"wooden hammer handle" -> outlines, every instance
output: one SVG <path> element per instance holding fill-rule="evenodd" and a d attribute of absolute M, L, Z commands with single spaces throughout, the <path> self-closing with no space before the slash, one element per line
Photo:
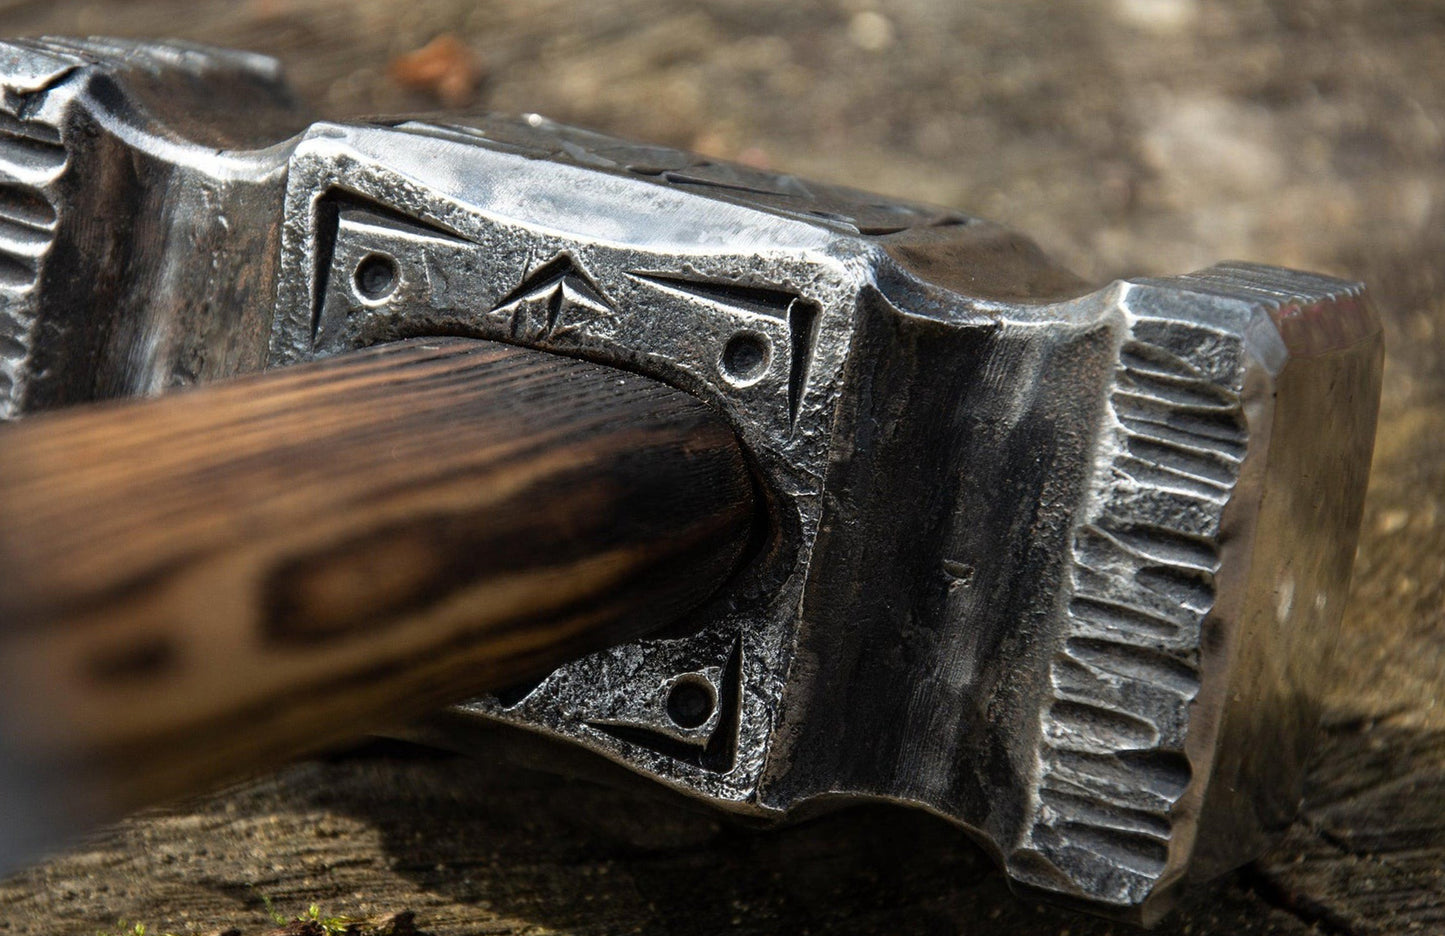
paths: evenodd
<path fill-rule="evenodd" d="M 581 654 L 673 621 L 707 596 L 735 569 L 754 516 L 750 478 L 732 430 L 699 401 L 655 381 L 588 363 L 489 342 L 442 339 L 408 342 L 148 400 L 64 412 L 0 427 L 0 759 L 24 766 L 86 821 L 186 792 L 542 672 Z"/>

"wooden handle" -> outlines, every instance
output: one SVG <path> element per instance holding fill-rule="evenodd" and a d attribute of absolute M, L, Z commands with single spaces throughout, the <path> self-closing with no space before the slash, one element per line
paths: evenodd
<path fill-rule="evenodd" d="M 486 341 L 413 341 L 150 400 L 66 412 L 0 427 L 0 760 L 37 773 L 87 820 L 182 793 L 547 670 L 575 656 L 672 621 L 708 596 L 732 571 L 748 538 L 753 512 L 750 477 L 730 428 L 696 399 L 652 380 L 591 364 Z"/>

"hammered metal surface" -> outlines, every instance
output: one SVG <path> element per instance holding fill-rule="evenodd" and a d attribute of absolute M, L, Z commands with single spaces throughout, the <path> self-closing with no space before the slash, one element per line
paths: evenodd
<path fill-rule="evenodd" d="M 586 658 L 528 686 L 458 708 L 446 730 L 499 722 L 577 744 L 739 814 L 775 820 L 858 799 L 884 799 L 929 809 L 977 832 L 1019 884 L 1140 920 L 1158 915 L 1181 879 L 1238 865 L 1292 812 L 1314 724 L 1314 666 L 1333 644 L 1358 526 L 1379 387 L 1380 331 L 1357 283 L 1238 263 L 1183 277 L 1088 285 L 1048 262 L 1029 241 L 980 220 L 560 126 L 540 117 L 434 117 L 305 126 L 268 60 L 185 47 L 49 40 L 5 45 L 0 67 L 7 118 L 0 154 L 8 201 L 0 280 L 5 413 L 154 389 L 408 337 L 450 333 L 515 342 L 636 370 L 696 393 L 728 416 L 751 455 L 769 505 L 770 533 L 732 587 L 670 632 Z"/>

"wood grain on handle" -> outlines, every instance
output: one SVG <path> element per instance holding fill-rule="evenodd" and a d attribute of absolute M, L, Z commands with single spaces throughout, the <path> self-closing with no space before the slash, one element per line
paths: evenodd
<path fill-rule="evenodd" d="M 71 809 L 90 819 L 186 792 L 518 679 L 673 620 L 708 596 L 733 570 L 748 538 L 753 514 L 751 482 L 732 431 L 693 397 L 646 378 L 570 359 L 493 343 L 441 338 L 400 344 L 150 400 L 70 411 L 0 428 L 0 760 L 45 772 Z"/>

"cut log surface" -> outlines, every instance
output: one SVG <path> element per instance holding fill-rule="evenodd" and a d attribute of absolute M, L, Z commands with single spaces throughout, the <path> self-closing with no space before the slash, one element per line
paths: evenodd
<path fill-rule="evenodd" d="M 761 0 L 624 0 L 614 3 L 334 0 L 25 0 L 0 6 L 0 32 L 170 34 L 280 55 L 302 95 L 333 115 L 436 110 L 441 101 L 386 78 L 388 59 L 451 32 L 475 55 L 479 108 L 542 112 L 555 119 L 972 211 L 1038 237 L 1048 252 L 1093 282 L 1121 275 L 1174 274 L 1234 257 L 1365 280 L 1385 320 L 1388 359 L 1380 434 L 1346 628 L 1326 699 L 1327 725 L 1301 819 L 1262 860 L 1199 891 L 1153 932 L 1168 935 L 1445 933 L 1445 367 L 1445 20 L 1432 0 L 1364 0 L 1349 4 L 1263 0 L 1121 0 L 782 4 Z M 324 911 L 357 916 L 414 910 L 419 929 L 436 935 L 501 934 L 1125 934 L 1126 927 L 1013 898 L 985 855 L 940 820 L 877 806 L 767 833 L 736 828 L 654 790 L 617 789 L 480 760 L 375 746 L 346 757 L 308 762 L 216 796 L 125 821 L 65 855 L 0 882 L 0 933 L 89 936 L 123 918 L 156 932 L 267 931 L 262 894 L 291 914 L 315 900 Z"/>

